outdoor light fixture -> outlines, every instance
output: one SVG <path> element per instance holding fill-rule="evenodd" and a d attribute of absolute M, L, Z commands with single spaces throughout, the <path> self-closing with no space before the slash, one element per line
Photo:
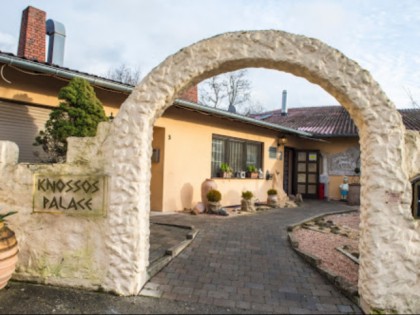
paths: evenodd
<path fill-rule="evenodd" d="M 280 137 L 278 140 L 278 144 L 277 142 L 278 147 L 282 147 L 281 146 L 286 144 L 287 142 L 287 138 L 284 136 Z"/>
<path fill-rule="evenodd" d="M 113 122 L 114 118 L 112 111 L 109 117 L 108 117 L 110 122 Z"/>

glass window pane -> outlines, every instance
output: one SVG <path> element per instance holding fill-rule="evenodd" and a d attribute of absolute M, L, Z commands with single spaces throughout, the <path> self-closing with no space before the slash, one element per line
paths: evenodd
<path fill-rule="evenodd" d="M 297 179 L 299 183 L 306 183 L 306 174 L 298 174 L 298 179 Z"/>
<path fill-rule="evenodd" d="M 315 163 L 308 163 L 308 172 L 311 172 L 316 173 L 317 171 L 317 164 Z"/>
<path fill-rule="evenodd" d="M 306 163 L 298 163 L 298 172 L 306 172 Z"/>
<path fill-rule="evenodd" d="M 242 142 L 229 140 L 228 143 L 229 150 L 228 148 L 229 155 L 226 162 L 231 166 L 234 172 L 242 171 L 243 169 L 243 144 Z"/>
<path fill-rule="evenodd" d="M 216 177 L 221 165 L 224 161 L 225 150 L 224 141 L 223 139 L 213 138 L 212 145 L 212 156 L 211 175 L 212 177 Z"/>
<path fill-rule="evenodd" d="M 305 194 L 306 192 L 306 185 L 302 184 L 304 185 L 298 185 L 297 189 L 298 191 L 298 193 L 302 193 Z"/>
<path fill-rule="evenodd" d="M 314 174 L 308 174 L 308 183 L 314 183 L 316 184 L 317 180 L 316 182 L 317 177 L 316 179 L 317 176 Z"/>
<path fill-rule="evenodd" d="M 306 161 L 306 152 L 298 152 L 298 161 Z"/>
<path fill-rule="evenodd" d="M 262 168 L 261 159 L 261 145 L 257 143 L 246 143 L 246 166 L 250 165 L 254 165 L 258 168 Z"/>
<path fill-rule="evenodd" d="M 308 194 L 316 194 L 316 185 L 308 185 Z"/>

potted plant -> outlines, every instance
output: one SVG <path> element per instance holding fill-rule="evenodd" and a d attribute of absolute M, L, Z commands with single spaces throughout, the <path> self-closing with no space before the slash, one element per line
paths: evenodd
<path fill-rule="evenodd" d="M 258 178 L 258 172 L 257 168 L 253 165 L 249 165 L 247 166 L 247 170 L 246 174 L 247 178 Z"/>
<path fill-rule="evenodd" d="M 232 176 L 233 169 L 230 167 L 228 163 L 222 163 L 220 167 L 220 177 L 225 178 L 231 178 Z"/>
<path fill-rule="evenodd" d="M 11 211 L 4 214 L 0 214 L 0 289 L 4 288 L 7 284 L 13 273 L 14 272 L 18 257 L 18 249 L 16 237 L 14 232 L 7 226 L 5 218 L 16 213 L 15 211 Z"/>
<path fill-rule="evenodd" d="M 267 198 L 267 204 L 271 206 L 277 206 L 278 202 L 277 195 L 277 190 L 275 189 L 269 189 L 267 192 L 268 197 Z"/>
<path fill-rule="evenodd" d="M 243 191 L 242 194 L 241 207 L 241 211 L 251 212 L 255 212 L 254 204 L 253 199 L 254 196 L 252 192 L 250 191 Z"/>
<path fill-rule="evenodd" d="M 208 201 L 206 209 L 206 212 L 212 214 L 217 214 L 219 213 L 220 205 L 220 201 L 222 197 L 220 191 L 216 190 L 217 189 L 213 189 L 209 191 L 206 196 Z"/>

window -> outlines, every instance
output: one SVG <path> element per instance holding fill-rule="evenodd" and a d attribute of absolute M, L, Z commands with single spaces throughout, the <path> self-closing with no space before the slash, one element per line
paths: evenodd
<path fill-rule="evenodd" d="M 212 141 L 212 160 L 211 173 L 212 177 L 217 177 L 220 167 L 222 163 L 228 163 L 235 175 L 237 172 L 246 171 L 248 165 L 253 165 L 257 167 L 257 169 L 262 168 L 262 143 L 245 140 L 214 135 Z"/>
<path fill-rule="evenodd" d="M 412 181 L 412 192 L 413 196 L 412 205 L 412 210 L 414 218 L 419 219 L 420 217 L 420 176 L 418 176 L 413 180 Z"/>

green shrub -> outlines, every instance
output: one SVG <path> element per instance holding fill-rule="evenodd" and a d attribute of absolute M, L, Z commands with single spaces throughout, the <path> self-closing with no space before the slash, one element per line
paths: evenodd
<path fill-rule="evenodd" d="M 67 137 L 92 137 L 96 135 L 97 126 L 100 122 L 109 120 L 106 116 L 101 102 L 96 96 L 94 89 L 86 80 L 79 78 L 73 78 L 68 84 L 60 89 L 58 96 L 60 102 L 59 106 L 53 109 L 45 125 L 45 130 L 41 130 L 36 138 L 33 145 L 40 146 L 47 156 L 43 162 L 57 163 L 65 161 L 67 149 Z"/>
<path fill-rule="evenodd" d="M 250 200 L 253 196 L 253 193 L 250 191 L 246 191 L 242 192 L 242 198 L 246 200 Z"/>
<path fill-rule="evenodd" d="M 210 202 L 218 202 L 220 201 L 222 196 L 221 195 L 220 191 L 212 189 L 212 190 L 209 191 L 206 196 L 207 196 L 207 200 Z"/>
<path fill-rule="evenodd" d="M 253 165 L 248 165 L 247 167 L 247 171 L 253 173 L 253 172 L 257 172 L 257 168 Z"/>
<path fill-rule="evenodd" d="M 267 192 L 268 195 L 277 195 L 277 190 L 275 189 L 269 189 Z"/>
<path fill-rule="evenodd" d="M 230 167 L 228 163 L 222 163 L 220 167 L 220 170 L 223 172 L 231 172 L 233 171 L 231 167 Z"/>

